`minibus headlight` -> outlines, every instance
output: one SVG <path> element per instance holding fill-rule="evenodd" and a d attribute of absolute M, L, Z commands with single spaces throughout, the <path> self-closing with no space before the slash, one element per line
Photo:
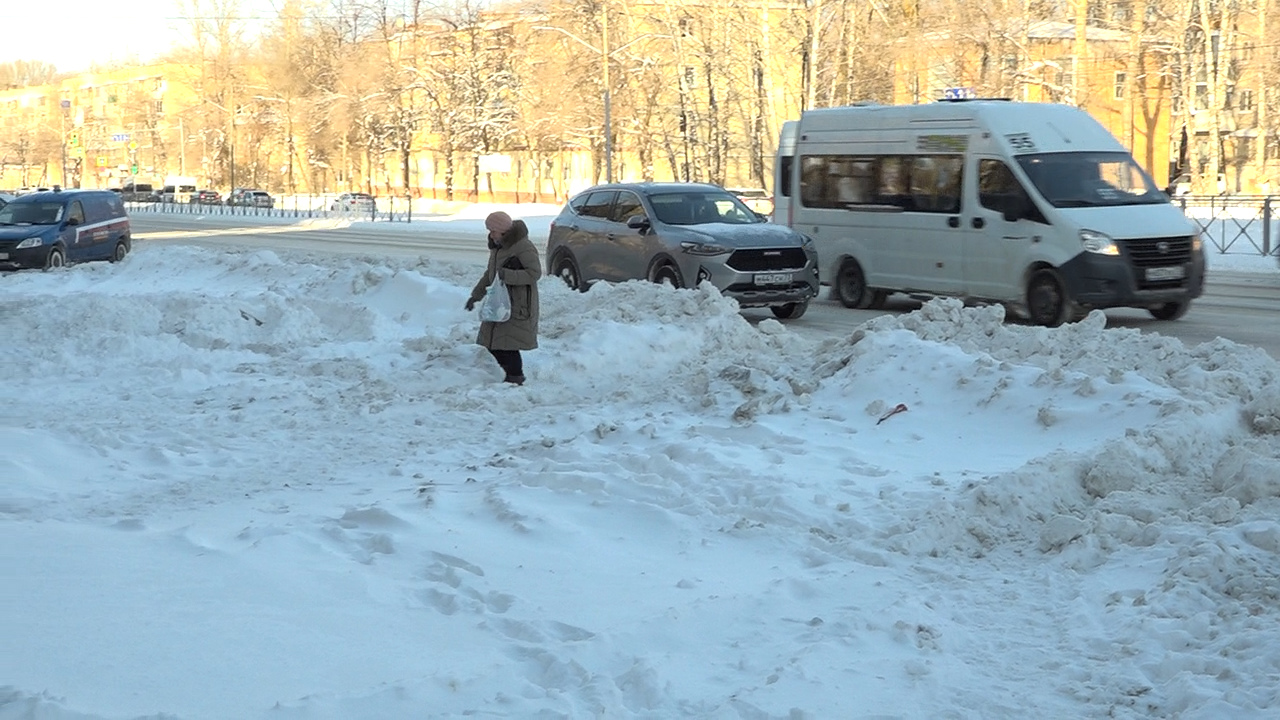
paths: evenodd
<path fill-rule="evenodd" d="M 42 246 L 44 243 L 42 236 L 37 235 L 23 240 L 19 243 L 17 245 L 15 249 L 28 249 Z"/>
<path fill-rule="evenodd" d="M 1119 249 L 1115 242 L 1106 234 L 1090 230 L 1081 230 L 1080 237 L 1084 247 L 1088 251 L 1094 253 L 1111 256 L 1117 256 L 1120 254 Z"/>
<path fill-rule="evenodd" d="M 1192 252 L 1200 252 L 1202 249 L 1202 236 L 1200 231 L 1196 231 L 1192 236 L 1191 243 Z"/>

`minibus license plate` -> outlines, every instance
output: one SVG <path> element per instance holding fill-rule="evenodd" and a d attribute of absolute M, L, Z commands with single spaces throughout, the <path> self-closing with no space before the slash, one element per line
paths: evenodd
<path fill-rule="evenodd" d="M 1185 277 L 1185 268 L 1182 266 L 1170 266 L 1168 267 L 1157 267 L 1147 268 L 1145 272 L 1146 279 L 1150 281 L 1158 281 L 1177 280 Z"/>
<path fill-rule="evenodd" d="M 761 273 L 754 276 L 754 284 L 759 285 L 776 285 L 789 284 L 792 279 L 792 273 Z"/>

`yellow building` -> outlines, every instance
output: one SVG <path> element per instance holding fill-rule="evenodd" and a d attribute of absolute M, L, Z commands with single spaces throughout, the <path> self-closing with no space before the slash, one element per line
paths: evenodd
<path fill-rule="evenodd" d="M 1075 24 L 1051 21 L 1036 21 L 1017 32 L 1022 50 L 997 58 L 984 57 L 973 42 L 940 34 L 927 35 L 924 45 L 897 62 L 895 103 L 931 102 L 948 95 L 1002 97 L 1029 102 L 1054 102 L 1078 105 L 1091 114 L 1125 145 L 1161 188 L 1169 182 L 1172 96 L 1167 79 L 1157 72 L 1135 72 L 1130 33 L 1090 26 L 1081 37 Z"/>
<path fill-rule="evenodd" d="M 181 119 L 169 111 L 186 99 L 191 103 L 194 93 L 173 80 L 178 67 L 170 65 L 152 65 L 76 75 L 47 85 L 0 91 L 0 125 L 6 138 L 0 146 L 0 186 L 11 187 L 58 184 L 67 187 L 117 187 L 123 178 L 134 174 L 157 180 L 167 174 L 198 174 L 199 149 L 191 146 L 183 131 Z"/>

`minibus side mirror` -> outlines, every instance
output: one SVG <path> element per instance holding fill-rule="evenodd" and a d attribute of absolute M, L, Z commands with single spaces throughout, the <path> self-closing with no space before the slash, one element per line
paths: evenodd
<path fill-rule="evenodd" d="M 1007 222 L 1014 222 L 1028 217 L 1029 207 L 1029 200 L 1023 195 L 1018 194 L 1007 196 L 1005 200 L 1003 216 Z"/>

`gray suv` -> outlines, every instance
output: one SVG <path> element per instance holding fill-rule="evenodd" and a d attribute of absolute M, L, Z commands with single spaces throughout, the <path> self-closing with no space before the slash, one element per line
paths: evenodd
<path fill-rule="evenodd" d="M 547 248 L 547 268 L 573 288 L 584 291 L 595 281 L 645 280 L 690 288 L 706 280 L 744 307 L 768 307 L 780 319 L 799 319 L 819 290 L 818 265 L 815 247 L 809 238 L 785 226 L 770 223 L 725 189 L 711 184 L 670 182 L 666 183 L 617 183 L 594 186 L 574 196 L 551 224 Z"/>

